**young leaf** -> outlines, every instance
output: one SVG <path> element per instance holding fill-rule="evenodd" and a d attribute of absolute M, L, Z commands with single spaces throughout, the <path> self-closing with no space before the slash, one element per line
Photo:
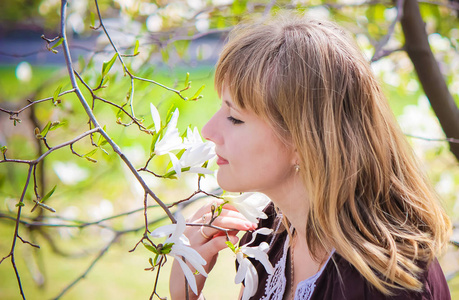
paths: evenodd
<path fill-rule="evenodd" d="M 51 128 L 50 126 L 49 131 L 51 131 L 63 126 L 67 124 L 66 123 L 65 121 L 61 122 L 60 121 L 56 121 L 51 123 Z"/>
<path fill-rule="evenodd" d="M 93 155 L 97 152 L 98 148 L 97 148 L 93 149 L 93 150 L 89 152 L 84 155 L 82 156 L 86 158 L 93 156 L 91 155 Z"/>
<path fill-rule="evenodd" d="M 5 154 L 7 150 L 7 146 L 2 146 L 1 148 L 0 146 L 0 151 L 1 151 L 3 155 Z"/>
<path fill-rule="evenodd" d="M 62 85 L 59 85 L 55 91 L 54 90 L 53 98 L 53 102 L 54 104 L 57 100 L 62 89 Z"/>
<path fill-rule="evenodd" d="M 64 39 L 65 38 L 61 38 L 50 48 L 53 49 L 57 47 L 62 44 L 62 43 Z"/>
<path fill-rule="evenodd" d="M 22 202 L 17 203 L 15 206 L 18 207 L 24 206 L 26 205 Z"/>
<path fill-rule="evenodd" d="M 51 197 L 52 195 L 55 191 L 57 186 L 54 186 L 52 190 L 47 193 L 40 201 L 42 203 Z"/>
<path fill-rule="evenodd" d="M 185 88 L 188 88 L 189 83 L 189 79 L 190 75 L 188 71 L 186 74 L 185 84 Z"/>
<path fill-rule="evenodd" d="M 134 49 L 134 53 L 133 55 L 135 56 L 139 54 L 139 50 L 138 52 L 139 46 L 139 42 L 137 39 L 135 45 Z"/>
<path fill-rule="evenodd" d="M 112 67 L 118 55 L 118 53 L 115 53 L 113 57 L 107 62 L 105 62 L 103 63 L 102 72 L 102 77 L 105 77 L 108 73 Z"/>
<path fill-rule="evenodd" d="M 94 159 L 90 157 L 83 157 L 86 159 L 91 162 L 96 163 L 97 163 L 97 160 Z"/>
<path fill-rule="evenodd" d="M 166 245 L 165 243 L 161 249 L 161 253 L 163 254 L 167 254 L 170 253 L 171 250 L 173 245 L 175 244 L 173 243 L 167 243 Z"/>
<path fill-rule="evenodd" d="M 50 120 L 40 133 L 41 136 L 44 137 L 46 136 L 51 126 L 51 123 Z"/>
<path fill-rule="evenodd" d="M 94 28 L 95 26 L 95 15 L 92 11 L 90 14 L 91 25 L 90 23 L 90 28 Z"/>
<path fill-rule="evenodd" d="M 152 252 L 156 254 L 158 254 L 158 252 L 156 248 L 144 242 L 141 244 L 143 244 L 145 248 Z"/>
<path fill-rule="evenodd" d="M 231 241 L 227 241 L 225 242 L 228 246 L 234 253 L 236 252 L 236 248 Z"/>
<path fill-rule="evenodd" d="M 104 137 L 100 134 L 99 137 L 97 144 L 97 146 L 101 146 L 106 144 L 107 142 Z M 106 131 L 106 125 L 104 125 L 103 130 Z"/>
<path fill-rule="evenodd" d="M 203 90 L 205 87 L 205 85 L 202 85 L 197 91 L 190 99 L 191 100 L 195 100 L 199 99 L 200 95 L 202 97 L 200 94 Z"/>

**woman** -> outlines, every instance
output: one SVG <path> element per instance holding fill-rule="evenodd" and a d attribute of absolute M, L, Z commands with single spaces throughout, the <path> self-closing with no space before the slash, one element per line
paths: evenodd
<path fill-rule="evenodd" d="M 449 239 L 450 223 L 418 165 L 384 98 L 382 91 L 367 62 L 350 37 L 335 25 L 327 21 L 308 20 L 288 13 L 265 21 L 241 25 L 232 32 L 216 66 L 215 85 L 222 100 L 222 107 L 203 128 L 203 136 L 216 144 L 219 184 L 225 190 L 235 192 L 257 191 L 266 194 L 273 202 L 266 209 L 269 218 L 260 222 L 259 227 L 271 227 L 275 232 L 270 236 L 258 235 L 252 245 L 267 241 L 270 245 L 268 254 L 275 271 L 270 275 L 254 260 L 260 281 L 254 299 L 451 299 L 442 271 L 435 257 Z M 207 261 L 206 271 L 210 271 L 220 250 L 226 247 L 224 236 L 219 236 L 217 229 L 189 227 L 186 232 L 193 246 Z M 219 218 L 212 224 L 237 231 L 254 229 L 256 225 L 250 223 L 232 207 L 226 207 Z M 184 299 L 184 283 L 178 266 L 174 264 L 170 288 L 173 299 Z M 189 221 L 198 223 L 210 217 L 210 206 L 199 210 Z M 202 289 L 206 278 L 197 274 L 198 291 Z M 240 243 L 250 242 L 251 235 L 247 232 Z M 230 235 L 232 243 L 238 239 Z M 190 292 L 190 300 L 197 296 Z"/>

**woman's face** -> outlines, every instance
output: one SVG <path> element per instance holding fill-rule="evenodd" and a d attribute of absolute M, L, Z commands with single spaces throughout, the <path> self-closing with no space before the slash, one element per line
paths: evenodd
<path fill-rule="evenodd" d="M 282 188 L 289 179 L 294 176 L 295 150 L 281 142 L 270 126 L 253 112 L 236 107 L 228 90 L 225 86 L 222 95 L 222 105 L 220 109 L 204 127 L 201 133 L 205 138 L 215 143 L 218 157 L 217 162 L 219 168 L 217 177 L 219 185 L 225 190 L 233 192 L 243 192 L 252 191 L 263 192 L 269 196 L 274 189 Z"/>

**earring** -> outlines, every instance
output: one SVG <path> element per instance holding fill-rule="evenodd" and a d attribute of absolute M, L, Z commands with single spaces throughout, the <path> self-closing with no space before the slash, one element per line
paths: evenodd
<path fill-rule="evenodd" d="M 300 166 L 297 162 L 294 166 L 295 172 L 299 172 L 300 170 Z"/>

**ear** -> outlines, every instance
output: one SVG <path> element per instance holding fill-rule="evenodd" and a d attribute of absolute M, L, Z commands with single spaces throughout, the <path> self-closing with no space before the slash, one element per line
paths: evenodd
<path fill-rule="evenodd" d="M 292 165 L 294 165 L 299 164 L 300 160 L 300 157 L 298 152 L 296 148 L 295 147 L 292 151 Z"/>

